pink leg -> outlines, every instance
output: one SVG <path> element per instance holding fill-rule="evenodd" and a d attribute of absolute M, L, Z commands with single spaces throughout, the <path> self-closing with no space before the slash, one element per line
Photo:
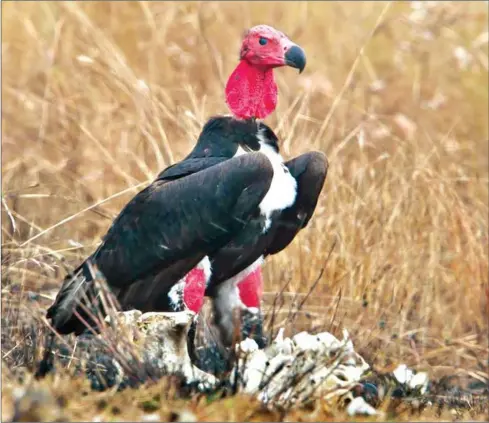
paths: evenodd
<path fill-rule="evenodd" d="M 263 279 L 262 275 L 261 266 L 259 266 L 237 283 L 240 299 L 243 304 L 248 308 L 260 308 L 260 303 L 263 292 Z"/>
<path fill-rule="evenodd" d="M 170 303 L 174 311 L 190 310 L 198 314 L 203 306 L 205 291 L 211 274 L 210 269 L 210 262 L 207 256 L 197 264 L 197 266 L 185 275 L 177 284 L 173 286 L 168 295 L 169 297 Z"/>
<path fill-rule="evenodd" d="M 185 283 L 183 290 L 183 301 L 187 308 L 193 312 L 198 313 L 202 307 L 204 299 L 204 295 L 206 286 L 206 280 L 204 270 L 197 268 L 195 268 L 186 275 L 184 279 Z"/>

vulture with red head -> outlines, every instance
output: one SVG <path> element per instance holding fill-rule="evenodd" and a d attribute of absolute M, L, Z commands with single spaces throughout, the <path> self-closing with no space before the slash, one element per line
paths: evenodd
<path fill-rule="evenodd" d="M 199 313 L 206 295 L 212 299 L 215 320 L 225 345 L 231 345 L 234 334 L 233 314 L 237 308 L 259 317 L 262 286 L 261 266 L 265 257 L 282 251 L 308 223 L 312 216 L 327 174 L 327 159 L 321 152 L 310 152 L 285 162 L 280 154 L 278 140 L 272 129 L 260 120 L 274 111 L 277 103 L 277 88 L 274 78 L 274 67 L 289 66 L 303 71 L 306 63 L 304 51 L 280 31 L 265 25 L 259 25 L 247 31 L 242 44 L 239 63 L 227 82 L 225 93 L 232 116 L 213 117 L 205 125 L 192 152 L 184 159 L 162 171 L 151 184 L 136 195 L 122 210 L 112 224 L 99 247 L 73 272 L 66 277 L 54 302 L 47 313 L 53 327 L 61 334 L 82 333 L 91 320 L 88 311 L 95 303 L 94 272 L 104 278 L 123 309 L 138 309 L 142 311 L 177 311 L 188 309 Z"/>

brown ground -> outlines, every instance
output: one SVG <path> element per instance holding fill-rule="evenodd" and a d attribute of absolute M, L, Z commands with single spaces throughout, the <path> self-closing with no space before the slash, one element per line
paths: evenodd
<path fill-rule="evenodd" d="M 2 367 L 6 370 L 33 362 L 19 353 L 26 342 L 21 320 L 42 313 L 66 272 L 93 250 L 122 206 L 158 172 L 190 151 L 202 126 L 211 115 L 226 113 L 222 86 L 235 65 L 242 31 L 253 25 L 266 22 L 282 30 L 307 51 L 308 65 L 302 76 L 289 69 L 276 70 L 280 93 L 278 110 L 266 121 L 278 132 L 286 158 L 314 149 L 326 152 L 330 163 L 328 178 L 313 221 L 286 251 L 268 261 L 265 271 L 268 304 L 286 283 L 282 320 L 302 300 L 324 267 L 324 272 L 295 322 L 288 322 L 289 331 L 325 327 L 339 336 L 343 327 L 349 329 L 357 349 L 376 370 L 387 371 L 402 362 L 436 377 L 452 374 L 483 380 L 488 376 L 488 334 L 489 297 L 488 276 L 488 2 L 391 3 L 375 2 L 201 3 L 109 2 L 2 3 L 2 282 L 3 328 Z M 90 419 L 100 413 L 96 404 L 104 398 L 118 410 L 114 419 L 136 419 L 144 401 L 161 390 L 161 385 L 121 393 L 87 394 L 87 404 L 78 401 L 79 381 L 61 377 L 44 383 L 48 389 L 64 392 L 64 417 Z M 204 420 L 278 419 L 242 397 L 207 403 L 197 398 L 184 406 Z M 293 410 L 286 419 L 321 420 L 343 418 L 341 413 L 319 404 L 317 410 Z M 2 382 L 2 420 L 11 416 L 11 391 L 18 383 L 4 371 Z M 155 407 L 163 418 L 183 407 L 166 399 Z M 49 296 L 28 303 L 28 290 Z M 432 419 L 430 411 L 417 418 Z M 400 413 L 392 418 L 413 419 Z"/>

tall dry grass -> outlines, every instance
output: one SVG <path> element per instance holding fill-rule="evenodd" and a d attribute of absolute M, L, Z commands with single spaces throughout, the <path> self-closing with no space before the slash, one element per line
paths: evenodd
<path fill-rule="evenodd" d="M 267 120 L 282 140 L 282 151 L 287 158 L 314 149 L 326 152 L 331 168 L 313 220 L 286 251 L 269 260 L 264 274 L 269 305 L 284 284 L 288 284 L 279 302 L 298 305 L 324 267 L 324 272 L 290 330 L 325 326 L 336 333 L 346 326 L 360 350 L 376 368 L 385 369 L 400 362 L 435 373 L 468 372 L 479 377 L 487 373 L 488 336 L 488 47 L 487 2 L 356 2 L 273 2 L 179 2 L 11 2 L 2 4 L 2 291 L 4 299 L 32 311 L 32 307 L 23 300 L 28 290 L 52 296 L 65 273 L 93 250 L 122 206 L 163 168 L 185 156 L 191 149 L 204 122 L 212 115 L 227 113 L 222 86 L 235 65 L 244 29 L 263 22 L 281 29 L 306 50 L 309 64 L 302 76 L 288 68 L 275 71 L 280 91 L 278 110 Z M 276 318 L 277 325 L 290 314 L 286 306 Z"/>

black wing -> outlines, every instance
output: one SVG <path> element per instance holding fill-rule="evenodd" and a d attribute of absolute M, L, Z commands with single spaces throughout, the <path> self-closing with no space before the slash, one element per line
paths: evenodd
<path fill-rule="evenodd" d="M 129 285 L 133 282 L 171 264 L 176 261 L 200 252 L 206 253 L 211 249 L 217 249 L 242 229 L 257 207 L 269 188 L 273 172 L 270 164 L 266 157 L 258 153 L 235 158 L 183 178 L 169 182 L 158 180 L 142 191 L 127 205 L 113 223 L 102 244 L 94 254 L 94 261 L 112 286 L 121 288 Z"/>
<path fill-rule="evenodd" d="M 275 234 L 273 239 L 264 251 L 265 256 L 278 253 L 290 244 L 299 231 L 307 226 L 314 212 L 327 175 L 328 167 L 328 162 L 324 153 L 318 152 L 310 152 L 302 155 L 285 163 L 291 174 L 297 180 L 297 196 L 294 205 L 289 208 L 282 211 L 275 223 Z"/>
<path fill-rule="evenodd" d="M 211 167 L 173 181 L 157 180 L 134 197 L 116 218 L 99 248 L 89 259 L 101 271 L 109 286 L 117 291 L 126 289 L 136 281 L 153 277 L 161 273 L 162 269 L 170 268 L 178 262 L 178 269 L 168 280 L 154 279 L 160 284 L 170 286 L 193 268 L 199 260 L 223 246 L 245 227 L 249 219 L 258 213 L 258 206 L 269 188 L 273 174 L 273 170 L 267 158 L 259 153 L 252 153 L 227 160 Z M 71 331 L 76 318 L 73 314 L 80 296 L 88 291 L 90 278 L 68 278 L 63 285 L 55 302 L 48 312 L 55 328 L 61 332 Z"/>
<path fill-rule="evenodd" d="M 302 155 L 286 163 L 291 175 L 297 180 L 297 195 L 295 203 L 290 207 L 282 211 L 274 213 L 271 218 L 273 223 L 265 234 L 261 232 L 261 223 L 259 216 L 249 220 L 245 228 L 240 232 L 228 243 L 210 256 L 212 271 L 212 275 L 206 295 L 214 297 L 216 286 L 245 269 L 261 256 L 265 256 L 278 253 L 290 244 L 299 231 L 307 225 L 314 212 L 318 199 L 326 178 L 328 166 L 327 160 L 324 154 L 319 152 L 310 152 Z"/>

